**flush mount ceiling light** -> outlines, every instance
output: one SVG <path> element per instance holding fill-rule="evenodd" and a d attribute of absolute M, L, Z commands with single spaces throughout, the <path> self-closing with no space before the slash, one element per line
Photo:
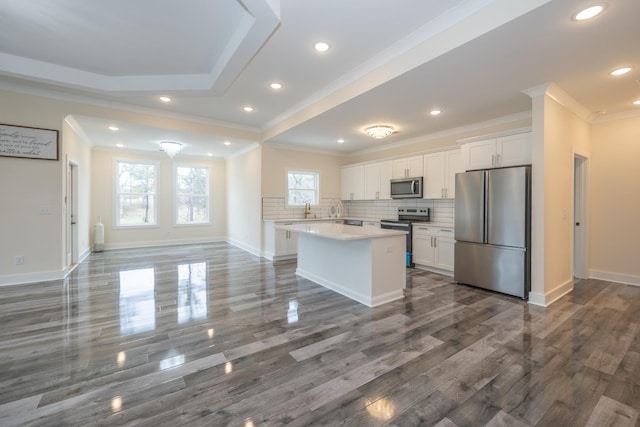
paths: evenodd
<path fill-rule="evenodd" d="M 172 141 L 164 141 L 160 142 L 160 150 L 166 152 L 168 156 L 172 159 L 176 154 L 182 150 L 183 146 L 181 143 Z"/>
<path fill-rule="evenodd" d="M 249 106 L 245 106 L 244 108 L 243 106 L 243 110 L 246 112 L 252 112 L 254 110 L 253 107 Z"/>
<path fill-rule="evenodd" d="M 441 114 L 441 110 L 437 109 L 434 109 L 430 111 L 430 114 L 433 116 L 437 116 L 437 115 Z"/>
<path fill-rule="evenodd" d="M 224 144 L 226 146 L 230 146 L 231 144 L 232 143 L 228 141 L 224 141 L 223 145 Z"/>
<path fill-rule="evenodd" d="M 605 8 L 605 4 L 599 4 L 586 8 L 574 15 L 573 19 L 577 21 L 582 21 L 590 19 L 600 14 Z"/>
<path fill-rule="evenodd" d="M 338 138 L 337 143 L 342 144 L 346 141 L 343 139 L 339 139 Z"/>
<path fill-rule="evenodd" d="M 619 76 L 628 73 L 633 68 L 629 67 L 623 67 L 621 68 L 620 68 L 610 72 L 610 75 L 615 76 Z"/>
<path fill-rule="evenodd" d="M 394 133 L 394 129 L 390 126 L 386 125 L 376 125 L 366 128 L 364 131 L 367 135 L 373 138 L 377 139 L 381 139 L 386 137 Z"/>
<path fill-rule="evenodd" d="M 170 97 L 166 96 L 160 96 L 159 98 L 162 102 L 167 103 L 171 102 L 172 99 Z"/>
<path fill-rule="evenodd" d="M 633 101 L 633 104 L 636 105 L 640 106 L 640 98 L 639 100 Z"/>
<path fill-rule="evenodd" d="M 329 48 L 330 47 L 328 43 L 324 42 L 318 42 L 314 45 L 314 49 L 319 52 L 326 52 Z"/>
<path fill-rule="evenodd" d="M 114 125 L 110 125 L 109 127 L 108 125 L 108 129 L 112 131 L 118 131 L 119 129 L 120 128 Z"/>
<path fill-rule="evenodd" d="M 282 84 L 275 82 L 270 84 L 270 87 L 275 90 L 278 90 L 282 88 Z"/>

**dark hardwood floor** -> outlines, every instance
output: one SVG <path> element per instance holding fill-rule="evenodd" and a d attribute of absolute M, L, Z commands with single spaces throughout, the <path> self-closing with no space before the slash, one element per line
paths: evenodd
<path fill-rule="evenodd" d="M 430 425 L 445 426 L 637 426 L 640 409 L 640 288 L 592 280 L 577 281 L 574 291 L 546 309 L 512 298 L 452 283 L 450 278 L 419 270 L 409 270 L 405 299 L 371 309 L 295 275 L 295 262 L 271 263 L 223 243 L 117 251 L 93 254 L 64 281 L 0 288 L 0 426 L 31 425 L 257 426 L 261 425 L 400 426 Z"/>

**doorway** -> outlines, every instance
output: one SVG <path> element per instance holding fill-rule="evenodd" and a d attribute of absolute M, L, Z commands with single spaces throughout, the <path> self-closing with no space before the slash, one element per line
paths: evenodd
<path fill-rule="evenodd" d="M 78 202 L 77 198 L 78 190 L 78 164 L 68 159 L 67 164 L 66 200 L 66 215 L 67 245 L 66 262 L 69 272 L 78 262 L 78 227 L 77 223 L 78 215 Z"/>
<path fill-rule="evenodd" d="M 573 246 L 573 276 L 576 278 L 589 278 L 588 257 L 588 172 L 589 160 L 587 157 L 574 153 L 574 199 Z"/>

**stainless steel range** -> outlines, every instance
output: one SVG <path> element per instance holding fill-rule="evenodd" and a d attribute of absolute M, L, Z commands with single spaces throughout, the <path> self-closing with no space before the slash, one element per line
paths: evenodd
<path fill-rule="evenodd" d="M 414 267 L 415 265 L 412 260 L 412 223 L 422 223 L 430 221 L 430 209 L 404 208 L 398 208 L 398 219 L 383 219 L 380 223 L 381 228 L 388 229 L 400 230 L 408 232 L 406 240 L 406 267 Z"/>

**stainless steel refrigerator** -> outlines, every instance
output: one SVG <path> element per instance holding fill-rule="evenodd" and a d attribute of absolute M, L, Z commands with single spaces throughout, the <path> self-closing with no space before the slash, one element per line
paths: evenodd
<path fill-rule="evenodd" d="M 518 167 L 473 171 L 457 174 L 455 185 L 455 258 L 454 281 L 475 286 L 527 299 L 530 288 L 530 233 L 531 166 Z"/>

